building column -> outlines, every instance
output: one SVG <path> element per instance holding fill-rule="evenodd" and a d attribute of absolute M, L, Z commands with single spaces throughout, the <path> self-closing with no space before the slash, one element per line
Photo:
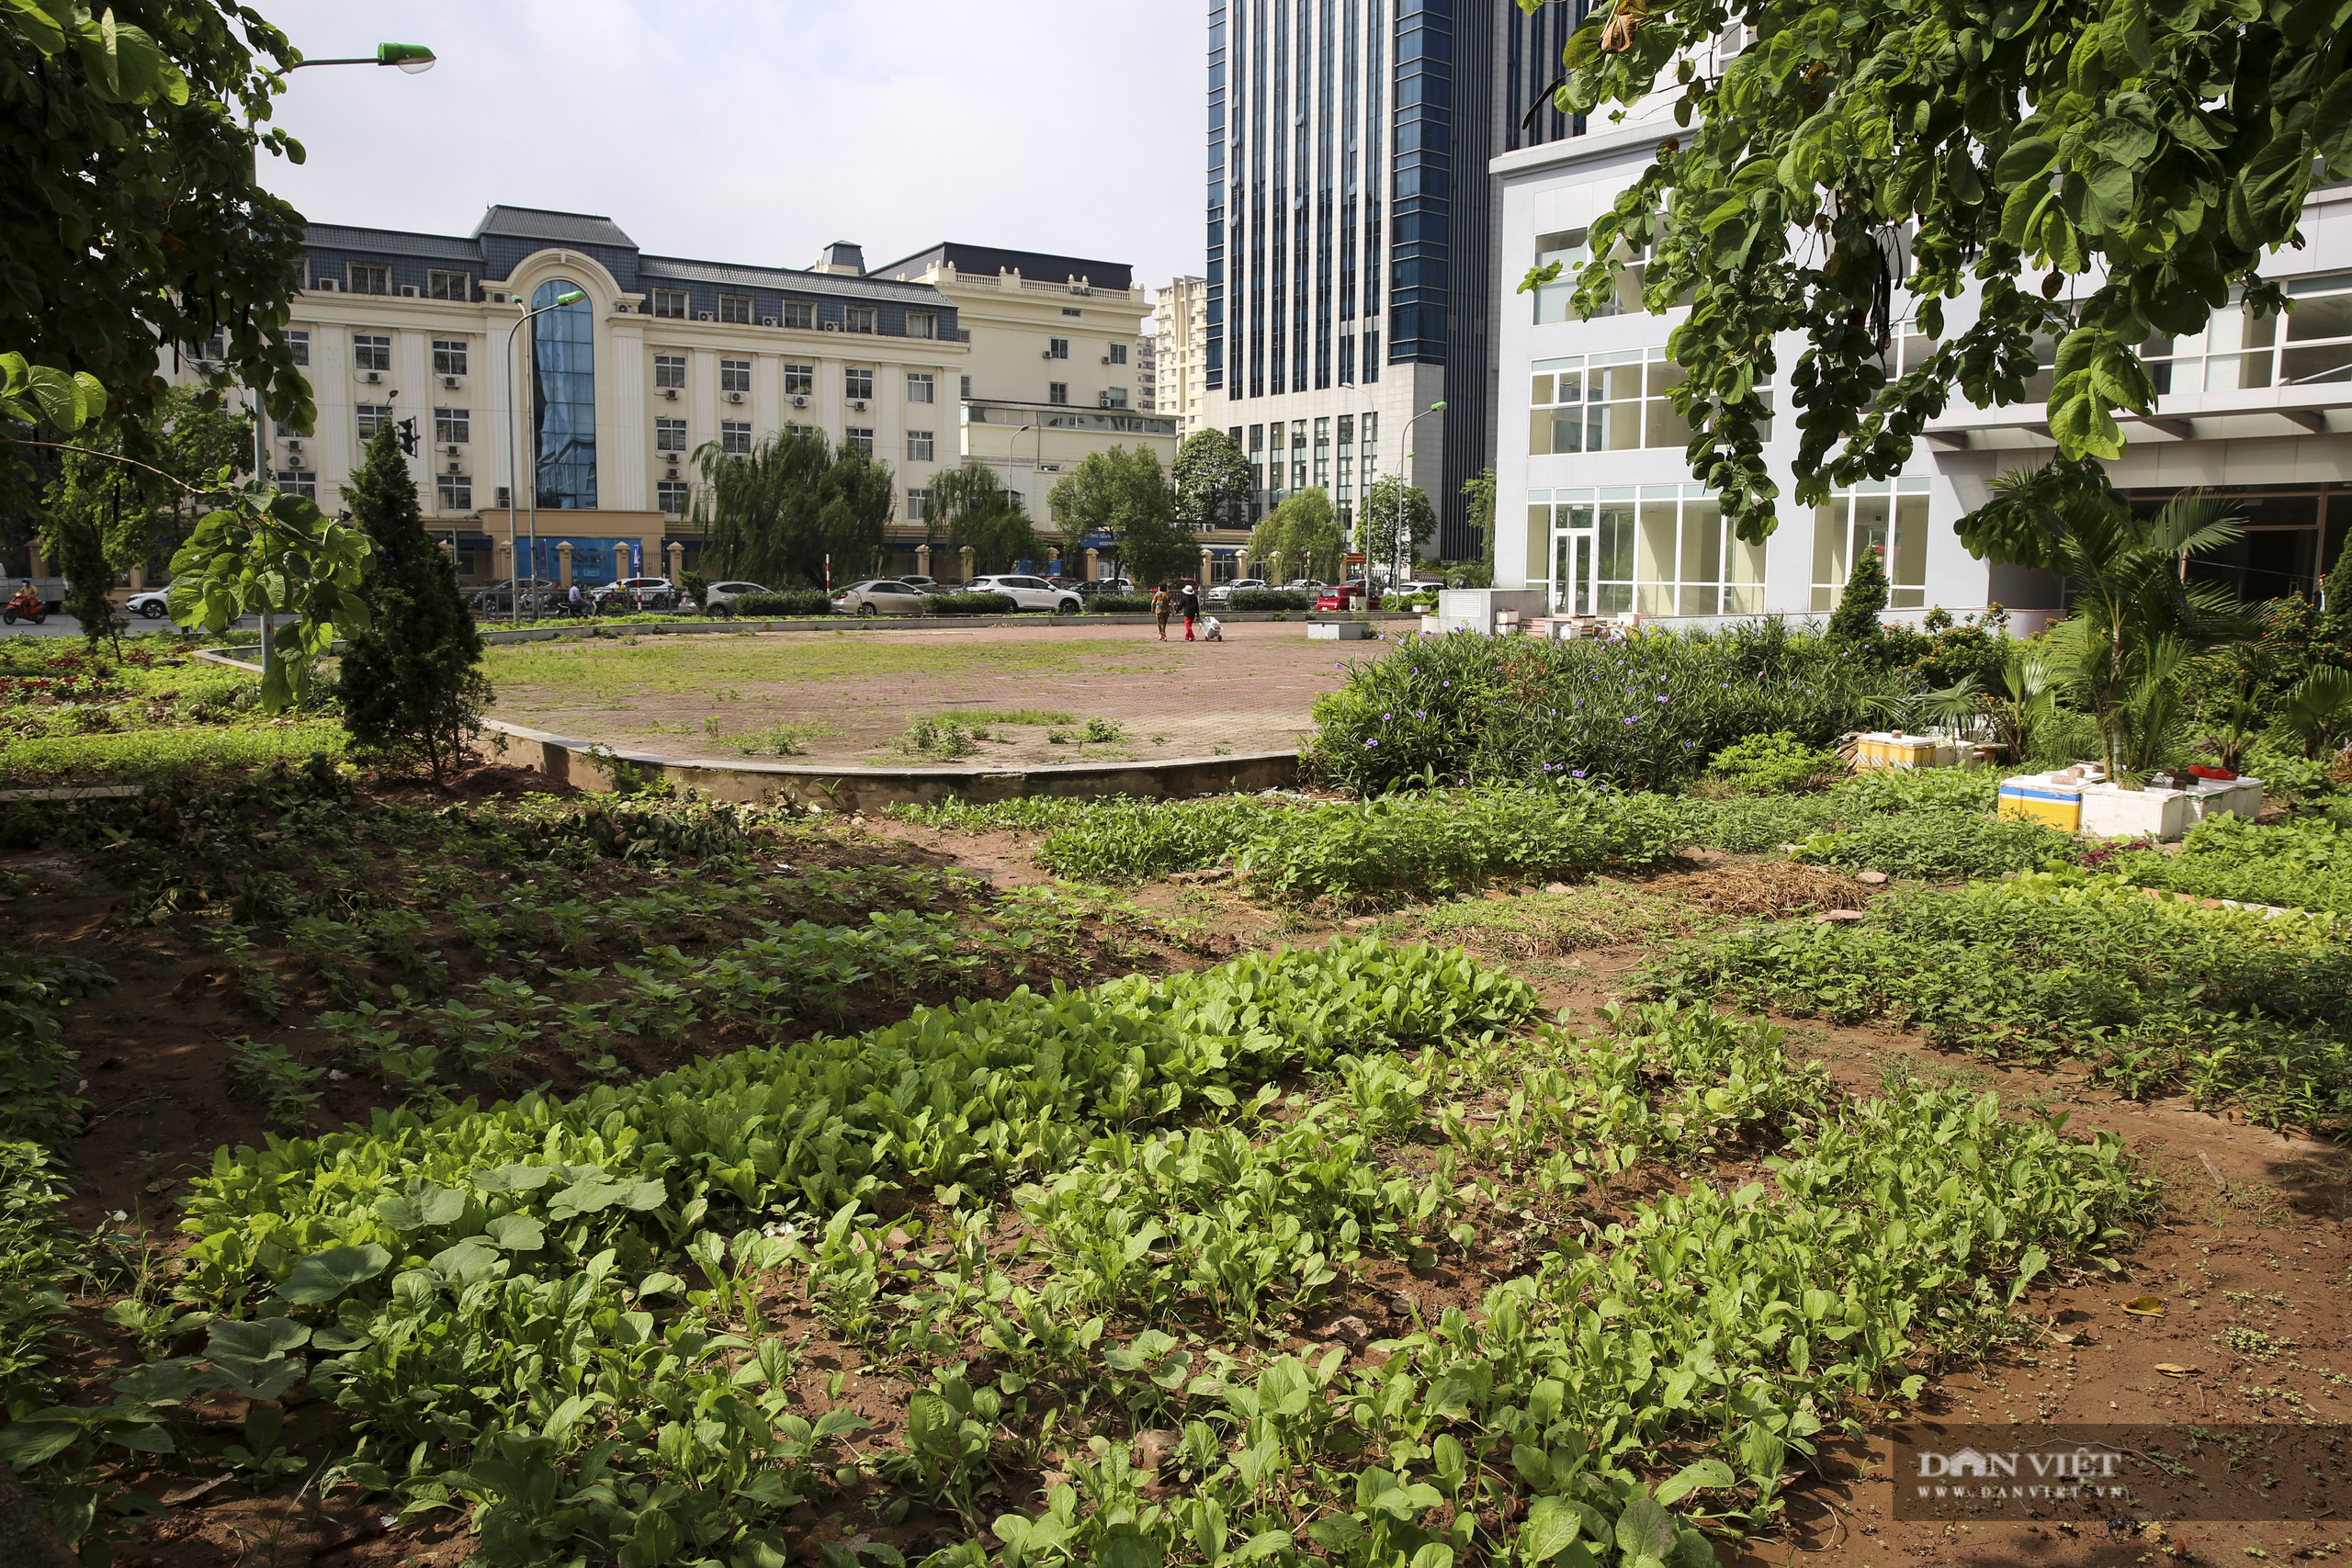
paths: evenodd
<path fill-rule="evenodd" d="M 1200 549 L 1200 564 L 1199 581 L 1204 589 L 1211 582 L 1213 554 L 1211 548 L 1204 546 Z"/>
<path fill-rule="evenodd" d="M 917 546 L 915 552 L 917 570 L 917 574 L 927 578 L 931 576 L 931 547 L 927 542 Z"/>
<path fill-rule="evenodd" d="M 142 592 L 146 589 L 146 574 L 143 566 L 133 566 L 129 570 L 129 592 L 135 593 Z"/>
<path fill-rule="evenodd" d="M 1250 558 L 1249 549 L 1245 547 L 1237 552 L 1237 579 L 1246 578 L 1250 575 Z"/>
<path fill-rule="evenodd" d="M 1085 575 L 1087 581 L 1097 581 L 1100 576 L 1099 564 L 1101 552 L 1095 547 L 1087 547 L 1084 551 Z"/>
<path fill-rule="evenodd" d="M 967 546 L 960 548 L 962 581 L 967 583 L 972 580 L 975 553 L 973 547 Z"/>
<path fill-rule="evenodd" d="M 558 568 L 557 577 L 558 586 L 568 589 L 573 583 L 573 546 L 569 539 L 560 540 L 557 546 Z"/>
<path fill-rule="evenodd" d="M 513 543 L 506 540 L 498 540 L 493 543 L 492 578 L 496 581 L 511 581 L 515 574 L 514 570 L 514 555 Z"/>
<path fill-rule="evenodd" d="M 673 584 L 682 583 L 684 573 L 684 547 L 682 542 L 673 539 L 666 547 L 666 557 L 668 568 L 667 576 Z"/>

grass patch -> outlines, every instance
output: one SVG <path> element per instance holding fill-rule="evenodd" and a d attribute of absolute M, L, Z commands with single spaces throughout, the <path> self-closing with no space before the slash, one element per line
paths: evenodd
<path fill-rule="evenodd" d="M 807 754 L 808 739 L 832 732 L 830 727 L 819 722 L 794 722 L 780 721 L 748 728 L 731 737 L 737 754 L 749 757 L 768 756 L 791 756 Z M 714 718 L 706 728 L 716 724 Z"/>
<path fill-rule="evenodd" d="M 1464 897 L 1403 911 L 1392 919 L 1396 927 L 1427 941 L 1464 945 L 1477 951 L 1521 960 L 1543 959 L 1591 949 L 1689 934 L 1717 923 L 1712 916 L 1679 900 L 1616 885 L 1597 885 L 1501 897 Z"/>
<path fill-rule="evenodd" d="M 939 682 L 1011 674 L 1030 675 L 1102 670 L 1107 656 L 1132 657 L 1133 649 L 1071 643 L 980 643 L 955 637 L 925 636 L 906 642 L 776 633 L 773 636 L 656 638 L 634 646 L 609 640 L 560 641 L 495 647 L 487 651 L 486 671 L 494 687 L 511 700 L 526 697 L 534 703 L 581 704 L 646 695 L 708 692 L 719 686 L 749 687 L 864 680 Z"/>
<path fill-rule="evenodd" d="M 1079 720 L 1075 715 L 1065 711 L 1031 708 L 1011 709 L 951 709 L 930 716 L 936 722 L 957 722 L 968 727 L 995 726 L 1021 726 L 1038 727 L 1077 724 Z"/>

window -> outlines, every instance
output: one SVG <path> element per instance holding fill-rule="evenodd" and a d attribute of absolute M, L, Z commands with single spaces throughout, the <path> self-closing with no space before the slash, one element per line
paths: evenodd
<path fill-rule="evenodd" d="M 439 444 L 462 444 L 470 442 L 470 412 L 466 409 L 435 408 L 434 417 L 435 441 Z"/>
<path fill-rule="evenodd" d="M 751 389 L 751 361 L 722 358 L 719 362 L 720 392 L 724 393 L 738 392 L 748 393 Z"/>
<path fill-rule="evenodd" d="M 934 378 L 932 373 L 910 372 L 906 375 L 906 401 L 911 404 L 931 404 L 934 402 Z"/>
<path fill-rule="evenodd" d="M 752 320 L 752 299 L 751 296 L 722 294 L 718 296 L 718 320 L 723 323 L 750 324 Z"/>
<path fill-rule="evenodd" d="M 789 437 L 821 436 L 821 432 L 815 426 L 787 423 L 784 428 L 784 433 Z"/>
<path fill-rule="evenodd" d="M 315 470 L 304 469 L 300 470 L 278 472 L 275 475 L 275 483 L 279 493 L 297 497 L 315 502 L 317 494 Z"/>
<path fill-rule="evenodd" d="M 309 331 L 288 331 L 283 335 L 295 365 L 308 367 L 311 362 L 310 351 L 311 340 Z"/>
<path fill-rule="evenodd" d="M 1082 313 L 1079 308 L 1064 307 L 1060 310 L 1063 316 L 1070 318 L 1080 318 Z"/>
<path fill-rule="evenodd" d="M 752 426 L 749 422 L 722 422 L 720 428 L 720 442 L 722 453 L 730 456 L 749 456 L 752 450 Z"/>
<path fill-rule="evenodd" d="M 655 422 L 656 447 L 657 452 L 684 453 L 687 449 L 687 422 L 682 418 L 657 418 Z"/>
<path fill-rule="evenodd" d="M 1915 608 L 1925 604 L 1925 561 L 1928 535 L 1928 478 L 1859 482 L 1849 491 L 1838 493 L 1817 506 L 1815 524 L 1812 606 L 1822 613 L 1834 608 L 1860 549 L 1875 549 L 1882 555 L 1891 586 L 1890 608 Z"/>
<path fill-rule="evenodd" d="M 858 448 L 868 454 L 874 453 L 875 446 L 875 433 L 870 427 L 847 427 L 844 432 L 845 444 Z"/>
<path fill-rule="evenodd" d="M 681 355 L 657 355 L 653 358 L 655 389 L 682 389 L 685 386 L 686 369 L 686 357 Z"/>
<path fill-rule="evenodd" d="M 1557 261 L 1562 266 L 1556 280 L 1535 290 L 1534 317 L 1537 325 L 1575 320 L 1573 299 L 1581 272 L 1593 259 L 1584 229 L 1547 233 L 1537 237 L 1535 264 L 1540 266 Z M 1637 254 L 1621 242 L 1613 254 L 1625 265 L 1617 275 L 1615 296 L 1594 313 L 1597 318 L 1640 310 L 1646 251 Z"/>
<path fill-rule="evenodd" d="M 1669 393 L 1684 378 L 1682 369 L 1668 361 L 1664 347 L 1535 361 L 1531 389 L 1530 454 L 1534 455 L 1601 452 L 1645 447 L 1686 447 L 1692 435 L 1688 421 L 1674 409 Z M 1770 438 L 1769 421 L 1759 427 L 1763 439 Z M 1769 410 L 1772 395 L 1767 387 L 1762 393 Z"/>
<path fill-rule="evenodd" d="M 934 460 L 934 432 L 909 430 L 906 434 L 906 454 L 908 461 L 928 463 Z"/>
<path fill-rule="evenodd" d="M 873 307 L 847 307 L 844 311 L 844 331 L 855 333 L 876 333 L 878 329 L 878 311 Z"/>
<path fill-rule="evenodd" d="M 1646 615 L 1753 614 L 1762 610 L 1764 548 L 1739 542 L 1723 519 L 1718 500 L 1702 485 L 1668 486 L 1530 492 L 1530 572 L 1543 574 L 1542 554 L 1549 553 L 1553 604 L 1578 615 L 1612 615 L 1637 609 Z"/>
<path fill-rule="evenodd" d="M 908 521 L 923 521 L 927 519 L 928 491 L 924 489 L 908 489 L 905 493 L 906 501 L 905 516 Z"/>
<path fill-rule="evenodd" d="M 815 366 L 801 364 L 786 364 L 783 366 L 784 390 L 786 395 L 812 395 L 815 372 Z"/>
<path fill-rule="evenodd" d="M 1065 382 L 1048 382 L 1048 403 L 1056 405 L 1067 405 L 1069 401 L 1069 384 Z"/>
<path fill-rule="evenodd" d="M 874 398 L 874 373 L 872 369 L 850 367 L 844 369 L 844 397 L 854 400 L 865 400 Z"/>
<path fill-rule="evenodd" d="M 1128 407 L 1128 389 L 1114 387 L 1106 389 L 1104 406 L 1115 409 L 1125 409 Z"/>
<path fill-rule="evenodd" d="M 959 400 L 968 400 L 972 394 L 970 375 L 960 375 L 959 381 Z"/>
<path fill-rule="evenodd" d="M 666 513 L 681 515 L 685 512 L 688 500 L 688 482 L 682 480 L 662 480 L 658 482 L 656 489 L 660 509 Z"/>
<path fill-rule="evenodd" d="M 355 369 L 385 371 L 390 369 L 390 335 L 369 334 L 353 334 L 353 362 Z"/>
<path fill-rule="evenodd" d="M 363 294 L 388 295 L 391 292 L 390 269 L 387 265 L 350 264 L 347 270 L 348 292 Z"/>
<path fill-rule="evenodd" d="M 460 301 L 469 301 L 471 298 L 470 276 L 467 273 L 429 269 L 427 276 L 427 297 L 436 299 Z"/>
<path fill-rule="evenodd" d="M 816 326 L 814 304 L 807 301 L 786 300 L 783 305 L 782 322 L 786 327 L 812 331 Z"/>
<path fill-rule="evenodd" d="M 1047 357 L 1064 361 L 1069 357 L 1069 339 L 1057 337 L 1049 339 Z"/>
<path fill-rule="evenodd" d="M 357 437 L 363 443 L 373 439 L 380 428 L 391 416 L 391 406 L 362 403 L 356 405 Z"/>
<path fill-rule="evenodd" d="M 470 476 L 460 474 L 454 475 L 445 473 L 435 477 L 439 509 L 445 511 L 470 511 L 473 507 Z"/>
<path fill-rule="evenodd" d="M 435 375 L 462 376 L 468 374 L 469 346 L 465 340 L 436 340 L 432 341 L 433 370 Z"/>
<path fill-rule="evenodd" d="M 1108 345 L 1108 361 L 1114 366 L 1123 366 L 1128 363 L 1128 345 L 1123 343 L 1114 343 Z"/>
<path fill-rule="evenodd" d="M 652 292 L 652 314 L 659 318 L 684 319 L 687 313 L 687 297 L 684 291 L 656 288 Z"/>
<path fill-rule="evenodd" d="M 933 339 L 937 337 L 937 320 L 934 312 L 922 311 L 908 311 L 905 317 L 905 335 L 914 338 Z"/>

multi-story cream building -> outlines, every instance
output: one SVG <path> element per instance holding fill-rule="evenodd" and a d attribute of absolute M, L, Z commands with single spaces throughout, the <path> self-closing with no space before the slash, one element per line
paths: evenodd
<path fill-rule="evenodd" d="M 1156 298 L 1155 368 L 1159 410 L 1176 418 L 1181 439 L 1214 423 L 1205 400 L 1206 284 L 1199 276 L 1179 276 L 1159 289 Z"/>
<path fill-rule="evenodd" d="M 418 479 L 432 525 L 449 530 L 466 582 L 525 574 L 557 579 L 567 542 L 573 576 L 585 584 L 696 564 L 703 540 L 691 525 L 692 455 L 707 444 L 744 453 L 774 432 L 801 427 L 865 446 L 894 467 L 900 504 L 891 527 L 892 570 L 912 570 L 930 478 L 959 457 L 958 395 L 969 358 L 954 302 L 930 286 L 866 276 L 855 245 L 835 244 L 808 270 L 649 255 L 608 218 L 495 206 L 468 237 L 315 224 L 288 334 L 311 380 L 319 415 L 309 435 L 269 430 L 269 460 L 278 486 L 336 510 L 341 488 L 380 422 L 417 419 Z M 523 312 L 576 289 L 585 297 L 515 330 Z"/>
<path fill-rule="evenodd" d="M 1090 454 L 1116 446 L 1148 448 L 1165 464 L 1172 461 L 1178 442 L 1177 423 L 1161 411 L 1148 408 L 1136 344 L 1151 303 L 1123 264 L 948 243 L 875 269 L 869 277 L 933 290 L 954 309 L 967 357 L 961 369 L 962 454 L 1000 469 L 1042 526 L 1051 518 L 1047 496 L 1061 476 Z M 1070 561 L 1063 569 L 1077 575 L 1082 563 Z"/>

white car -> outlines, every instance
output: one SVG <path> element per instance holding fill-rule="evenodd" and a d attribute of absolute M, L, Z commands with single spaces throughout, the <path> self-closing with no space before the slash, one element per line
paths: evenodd
<path fill-rule="evenodd" d="M 831 601 L 833 613 L 867 615 L 904 615 L 916 616 L 924 613 L 923 598 L 913 587 L 899 580 L 869 580 L 852 584 L 835 593 Z"/>
<path fill-rule="evenodd" d="M 999 593 L 1013 599 L 1016 611 L 1034 610 L 1073 615 L 1080 613 L 1083 606 L 1081 598 L 1074 590 L 1056 588 L 1042 577 L 1019 575 L 977 577 L 964 586 L 963 592 Z"/>
<path fill-rule="evenodd" d="M 130 596 L 125 603 L 126 611 L 148 620 L 162 619 L 169 614 L 167 590 L 148 590 Z"/>
<path fill-rule="evenodd" d="M 703 597 L 702 607 L 707 615 L 731 616 L 733 601 L 739 597 L 750 594 L 766 594 L 773 592 L 766 587 L 753 582 L 730 581 L 707 584 Z"/>
<path fill-rule="evenodd" d="M 1235 592 L 1261 590 L 1269 586 L 1265 580 L 1254 578 L 1245 578 L 1216 585 L 1208 590 L 1207 598 L 1211 604 L 1222 604 L 1227 602 Z"/>

